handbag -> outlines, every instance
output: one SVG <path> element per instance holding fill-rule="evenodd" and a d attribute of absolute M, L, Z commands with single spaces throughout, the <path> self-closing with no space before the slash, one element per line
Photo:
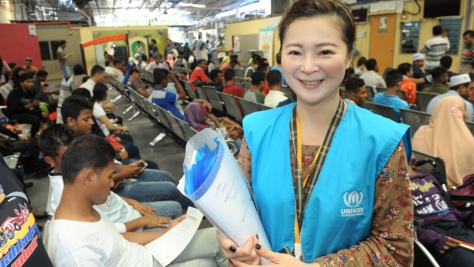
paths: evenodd
<path fill-rule="evenodd" d="M 230 138 L 233 140 L 237 139 L 242 138 L 243 134 L 243 130 L 241 126 L 236 122 L 226 117 L 222 119 L 222 126 L 225 127 L 228 133 Z"/>

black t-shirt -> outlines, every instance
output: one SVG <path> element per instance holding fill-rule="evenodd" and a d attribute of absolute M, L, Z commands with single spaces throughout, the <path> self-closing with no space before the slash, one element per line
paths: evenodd
<path fill-rule="evenodd" d="M 40 232 L 33 215 L 26 196 L 21 189 L 14 175 L 5 162 L 2 155 L 0 153 L 0 249 L 0 266 L 48 267 L 53 266 L 48 256 L 42 240 L 40 237 Z"/>
<path fill-rule="evenodd" d="M 30 90 L 25 93 L 22 89 L 21 87 L 17 87 L 10 92 L 7 98 L 7 116 L 11 116 L 15 114 L 24 113 L 28 112 L 28 110 L 24 106 L 31 102 L 35 101 L 35 94 L 34 89 Z"/>
<path fill-rule="evenodd" d="M 413 78 L 425 78 L 425 74 L 423 72 L 418 66 L 414 65 L 412 65 L 413 71 Z M 424 85 L 422 84 L 417 84 L 417 91 L 422 91 L 424 87 Z M 426 82 L 426 79 L 425 80 Z"/>

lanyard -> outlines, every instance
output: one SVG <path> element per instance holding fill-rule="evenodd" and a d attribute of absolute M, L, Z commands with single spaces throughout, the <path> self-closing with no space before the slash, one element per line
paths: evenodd
<path fill-rule="evenodd" d="M 293 119 L 291 125 L 290 124 L 292 132 L 291 137 L 295 154 L 297 158 L 295 162 L 297 173 L 297 177 L 296 182 L 297 194 L 303 195 L 303 200 L 297 200 L 295 204 L 295 244 L 301 244 L 300 235 L 300 231 L 304 213 L 304 209 L 321 170 L 325 160 L 329 146 L 336 130 L 343 116 L 345 107 L 343 99 L 341 99 L 334 115 L 323 143 L 319 148 L 314 158 L 306 177 L 302 178 L 302 132 L 300 122 L 296 112 L 296 106 L 293 112 Z M 301 209 L 300 215 L 298 213 L 298 205 Z M 321 154 L 321 151 L 325 151 L 326 153 Z M 295 131 L 296 127 L 296 136 L 294 135 Z"/>

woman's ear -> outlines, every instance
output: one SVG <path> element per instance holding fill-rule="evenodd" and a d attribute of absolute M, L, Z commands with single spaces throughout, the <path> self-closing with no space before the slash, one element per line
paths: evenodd
<path fill-rule="evenodd" d="M 353 58 L 353 54 L 354 50 L 353 49 L 348 53 L 346 62 L 345 66 L 347 70 L 349 68 L 351 67 Z"/>

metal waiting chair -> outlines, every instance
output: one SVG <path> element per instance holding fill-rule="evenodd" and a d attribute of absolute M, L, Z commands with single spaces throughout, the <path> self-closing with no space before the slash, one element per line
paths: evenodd
<path fill-rule="evenodd" d="M 392 120 L 396 122 L 398 122 L 398 120 L 395 112 L 393 108 L 390 106 L 383 105 L 370 102 L 366 101 L 363 107 L 367 109 L 376 114 L 380 115 L 384 117 Z"/>
<path fill-rule="evenodd" d="M 193 127 L 186 122 L 181 120 L 178 120 L 178 123 L 181 127 L 182 128 L 186 138 L 186 142 L 194 136 L 197 132 Z"/>
<path fill-rule="evenodd" d="M 201 99 L 208 101 L 209 101 L 209 99 L 207 95 L 202 88 L 203 87 L 196 86 L 196 91 L 198 95 L 198 98 Z"/>
<path fill-rule="evenodd" d="M 421 111 L 425 112 L 427 111 L 427 107 L 429 103 L 433 98 L 437 96 L 436 94 L 427 93 L 423 92 L 417 92 L 416 98 Z"/>
<path fill-rule="evenodd" d="M 241 110 L 238 104 L 237 105 L 237 100 L 231 95 L 219 92 L 217 92 L 223 101 L 224 102 L 227 114 L 231 116 L 236 120 L 240 122 L 241 122 L 243 118 Z"/>
<path fill-rule="evenodd" d="M 474 123 L 472 122 L 466 122 L 466 124 L 471 133 L 474 135 Z"/>
<path fill-rule="evenodd" d="M 404 109 L 400 108 L 401 115 L 402 121 L 405 125 L 406 124 L 410 125 L 411 129 L 411 135 L 413 136 L 415 133 L 421 126 L 429 124 L 429 119 L 431 115 L 427 113 L 414 110 Z"/>
<path fill-rule="evenodd" d="M 373 101 L 373 99 L 375 95 L 374 90 L 376 90 L 376 88 L 374 87 L 367 86 L 366 88 L 367 96 L 366 101 Z"/>
<path fill-rule="evenodd" d="M 203 91 L 205 92 L 208 97 L 208 100 L 214 109 L 222 113 L 223 111 L 224 113 L 224 108 L 223 103 L 215 87 L 209 86 L 202 86 Z"/>
<path fill-rule="evenodd" d="M 244 99 L 243 98 L 235 97 L 239 102 L 245 117 L 245 116 L 250 114 L 261 110 L 257 103 L 252 102 Z"/>
<path fill-rule="evenodd" d="M 193 89 L 190 83 L 186 81 L 184 81 L 185 87 L 186 88 L 184 88 L 188 96 L 191 100 L 198 99 L 198 97 L 196 93 Z"/>

